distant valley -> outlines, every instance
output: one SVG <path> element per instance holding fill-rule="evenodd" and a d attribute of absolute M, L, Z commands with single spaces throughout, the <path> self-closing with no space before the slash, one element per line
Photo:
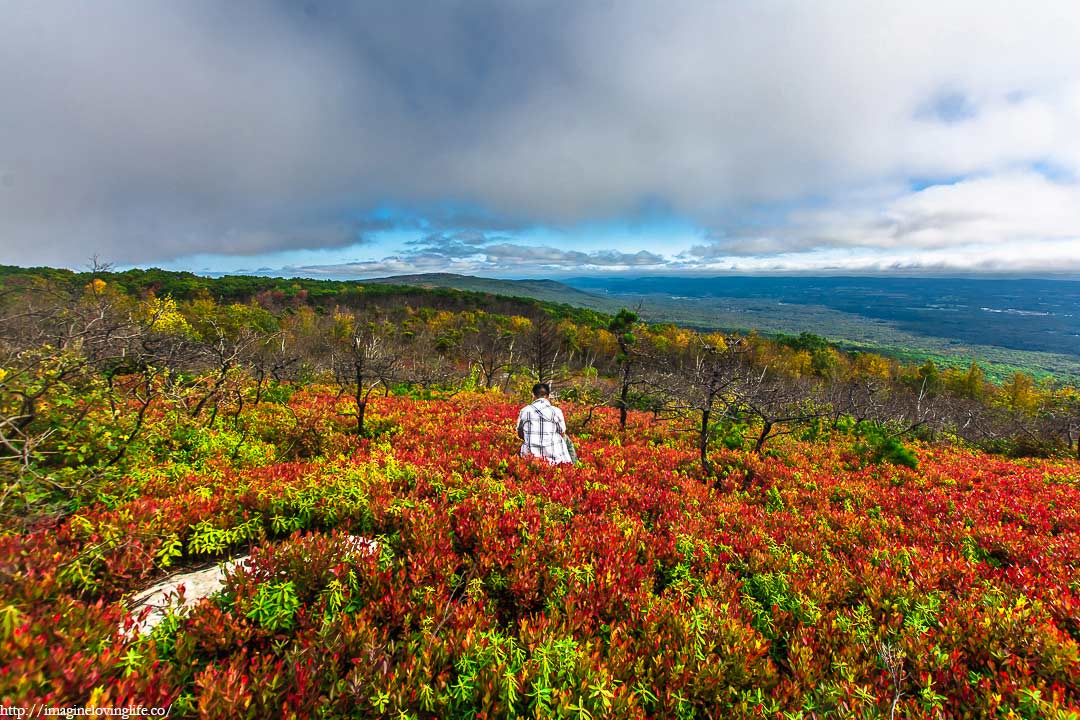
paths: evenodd
<path fill-rule="evenodd" d="M 577 277 L 558 282 L 550 280 L 501 280 L 449 274 L 426 274 L 385 278 L 374 281 L 462 289 L 533 298 L 611 312 L 623 307 L 636 308 L 649 322 L 673 322 L 701 329 L 751 330 L 768 334 L 814 332 L 849 348 L 881 351 L 910 362 L 930 358 L 946 364 L 965 364 L 976 358 L 992 375 L 1000 377 L 1019 369 L 1041 376 L 1080 377 L 1080 282 L 1068 280 L 838 277 Z"/>

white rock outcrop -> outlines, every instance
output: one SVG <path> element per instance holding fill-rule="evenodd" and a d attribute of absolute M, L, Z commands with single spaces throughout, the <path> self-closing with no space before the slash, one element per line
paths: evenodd
<path fill-rule="evenodd" d="M 137 621 L 131 633 L 138 635 L 149 633 L 161 622 L 170 610 L 182 615 L 189 611 L 198 601 L 214 594 L 222 589 L 227 573 L 237 567 L 244 567 L 250 556 L 246 555 L 223 562 L 217 566 L 200 570 L 174 575 L 144 590 L 131 600 L 132 610 L 131 615 Z M 145 619 L 139 620 L 142 611 L 148 607 L 152 609 Z M 182 602 L 179 591 L 182 585 L 184 590 Z"/>
<path fill-rule="evenodd" d="M 236 568 L 243 569 L 251 556 L 245 555 L 233 558 L 210 568 L 174 575 L 142 591 L 129 601 L 132 608 L 130 615 L 136 622 L 130 632 L 131 636 L 148 634 L 171 612 L 184 616 L 199 600 L 213 595 L 222 589 L 226 576 Z M 349 535 L 344 538 L 346 559 L 378 552 L 378 542 L 358 536 Z M 151 609 L 148 615 L 140 621 L 139 617 L 147 606 Z M 179 592 L 182 585 L 184 590 L 182 600 Z"/>

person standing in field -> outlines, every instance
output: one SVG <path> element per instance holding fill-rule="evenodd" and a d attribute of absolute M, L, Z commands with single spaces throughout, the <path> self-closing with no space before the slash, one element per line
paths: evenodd
<path fill-rule="evenodd" d="M 547 383 L 538 383 L 533 386 L 534 401 L 520 410 L 517 425 L 517 435 L 523 442 L 520 453 L 523 457 L 533 456 L 543 458 L 553 464 L 573 463 L 567 447 L 566 434 L 566 422 L 562 411 L 552 405 L 549 399 L 550 387 Z"/>

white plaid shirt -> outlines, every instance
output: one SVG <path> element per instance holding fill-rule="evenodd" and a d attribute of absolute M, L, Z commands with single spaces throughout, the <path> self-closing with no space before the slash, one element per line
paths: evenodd
<path fill-rule="evenodd" d="M 555 464 L 572 462 L 562 435 L 566 432 L 565 418 L 561 410 L 555 407 L 545 398 L 539 398 L 519 411 L 517 430 L 523 441 L 520 455 L 541 457 Z"/>

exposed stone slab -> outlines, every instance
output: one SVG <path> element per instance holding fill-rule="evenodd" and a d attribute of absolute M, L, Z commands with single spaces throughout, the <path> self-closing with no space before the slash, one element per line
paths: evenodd
<path fill-rule="evenodd" d="M 133 609 L 130 615 L 137 620 L 131 634 L 139 635 L 151 632 L 165 617 L 171 609 L 181 615 L 185 614 L 200 600 L 216 593 L 222 589 L 226 575 L 236 567 L 244 567 L 250 556 L 246 555 L 223 562 L 216 566 L 200 570 L 174 575 L 148 588 L 137 595 L 131 601 Z M 137 618 L 147 606 L 152 610 L 142 621 Z M 181 599 L 180 592 L 181 586 L 184 592 Z"/>
<path fill-rule="evenodd" d="M 139 593 L 131 599 L 131 617 L 136 620 L 130 635 L 140 635 L 149 633 L 172 611 L 179 615 L 184 615 L 202 599 L 213 595 L 223 588 L 226 576 L 236 568 L 243 569 L 251 556 L 245 555 L 230 559 L 216 566 L 171 576 Z M 344 538 L 346 546 L 345 554 L 347 558 L 378 552 L 377 541 L 350 535 Z M 143 620 L 137 619 L 147 607 L 152 609 Z M 181 586 L 183 590 L 182 599 L 180 593 Z"/>

